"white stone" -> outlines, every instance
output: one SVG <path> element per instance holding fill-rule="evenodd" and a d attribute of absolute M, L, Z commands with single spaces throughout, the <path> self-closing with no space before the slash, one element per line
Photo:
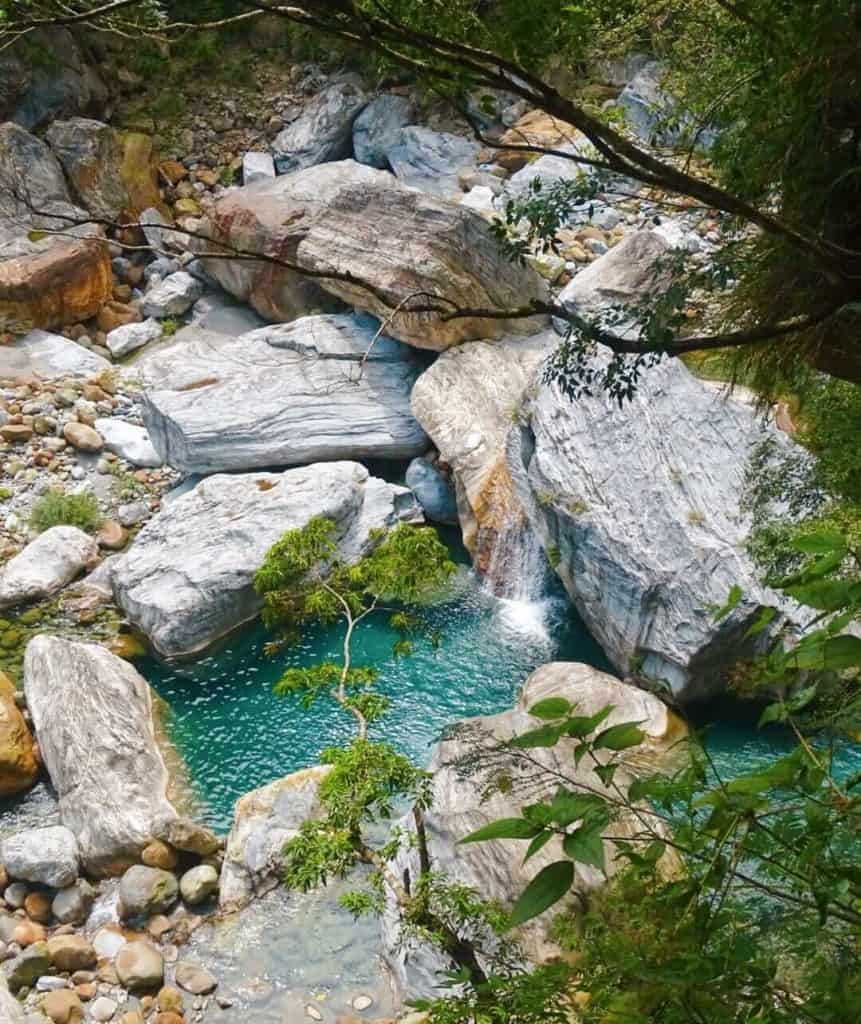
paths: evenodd
<path fill-rule="evenodd" d="M 117 1003 L 113 1000 L 104 996 L 100 996 L 91 1003 L 89 1009 L 89 1013 L 93 1020 L 100 1022 L 106 1022 L 111 1021 L 118 1008 Z"/>
<path fill-rule="evenodd" d="M 243 185 L 250 185 L 262 180 L 269 180 L 276 176 L 274 160 L 270 153 L 249 151 L 243 155 Z"/>
<path fill-rule="evenodd" d="M 185 271 L 179 271 L 166 278 L 147 293 L 143 301 L 142 310 L 144 316 L 157 318 L 178 317 L 187 312 L 202 295 L 203 285 L 194 277 Z"/>
<path fill-rule="evenodd" d="M 78 528 L 70 526 L 55 526 L 45 531 L 8 562 L 0 572 L 0 609 L 51 596 L 56 593 L 87 569 L 92 568 L 98 560 L 98 546 L 95 540 Z"/>
<path fill-rule="evenodd" d="M 157 320 L 151 318 L 144 321 L 123 325 L 109 332 L 106 338 L 106 344 L 112 355 L 119 358 L 151 342 L 159 339 L 163 333 L 161 325 Z"/>
<path fill-rule="evenodd" d="M 94 376 L 110 368 L 111 364 L 108 360 L 65 337 L 42 330 L 33 330 L 22 337 L 16 338 L 12 343 L 0 346 L 0 377 L 34 376 L 49 379 L 72 376 L 84 378 Z"/>
<path fill-rule="evenodd" d="M 0 844 L 0 860 L 12 878 L 61 889 L 74 884 L 78 877 L 78 845 L 74 834 L 67 828 L 60 826 L 50 826 L 45 828 L 29 829 L 12 835 Z"/>
<path fill-rule="evenodd" d="M 96 419 L 95 428 L 104 440 L 107 450 L 116 454 L 135 466 L 145 468 L 155 468 L 163 465 L 164 461 L 154 447 L 146 429 L 118 418 L 105 418 Z"/>

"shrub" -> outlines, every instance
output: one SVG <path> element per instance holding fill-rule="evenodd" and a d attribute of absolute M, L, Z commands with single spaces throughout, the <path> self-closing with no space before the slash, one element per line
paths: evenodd
<path fill-rule="evenodd" d="M 39 533 L 58 525 L 72 525 L 92 534 L 100 526 L 102 519 L 95 496 L 91 493 L 67 494 L 57 491 L 49 491 L 37 501 L 31 513 L 30 525 Z"/>

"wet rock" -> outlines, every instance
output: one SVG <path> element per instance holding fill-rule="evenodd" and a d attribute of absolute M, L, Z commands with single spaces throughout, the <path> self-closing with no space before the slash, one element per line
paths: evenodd
<path fill-rule="evenodd" d="M 179 889 L 175 876 L 167 871 L 136 864 L 128 869 L 123 876 L 120 885 L 120 908 L 121 916 L 126 919 L 147 916 L 169 910 L 178 899 Z"/>
<path fill-rule="evenodd" d="M 95 968 L 97 963 L 97 954 L 91 943 L 84 936 L 72 934 L 68 935 L 57 935 L 48 940 L 48 951 L 54 965 L 59 971 L 71 973 Z"/>
<path fill-rule="evenodd" d="M 200 865 L 185 872 L 180 881 L 180 891 L 183 899 L 193 906 L 204 902 L 217 891 L 219 883 L 219 874 L 211 865 Z"/>
<path fill-rule="evenodd" d="M 120 358 L 141 347 L 160 338 L 163 332 L 161 324 L 153 318 L 143 321 L 124 325 L 116 328 L 107 334 L 106 345 L 115 358 Z"/>
<path fill-rule="evenodd" d="M 29 829 L 12 835 L 0 844 L 0 859 L 11 877 L 55 888 L 62 888 L 74 884 L 78 876 L 78 846 L 75 836 L 69 829 L 62 826 L 50 826 L 45 828 Z"/>
<path fill-rule="evenodd" d="M 196 652 L 257 614 L 262 604 L 253 587 L 253 577 L 268 549 L 288 528 L 301 526 L 317 514 L 336 521 L 340 557 L 352 562 L 374 543 L 371 531 L 394 526 L 400 521 L 416 521 L 421 516 L 410 492 L 372 477 L 358 463 L 321 463 L 276 474 L 219 475 L 207 478 L 190 491 L 169 503 L 144 527 L 129 550 L 119 558 L 112 575 L 116 600 L 134 625 L 149 638 L 158 651 L 169 656 Z"/>
<path fill-rule="evenodd" d="M 353 126 L 353 145 L 355 158 L 358 162 L 375 168 L 384 169 L 389 168 L 388 152 L 399 140 L 401 129 L 412 123 L 415 116 L 414 102 L 409 98 L 395 94 L 384 94 L 373 99 L 357 117 Z"/>
<path fill-rule="evenodd" d="M 115 417 L 111 418 L 100 418 L 95 421 L 94 428 L 103 439 L 106 448 L 135 466 L 145 468 L 156 468 L 163 465 L 163 461 L 153 446 L 149 432 L 144 428 Z"/>
<path fill-rule="evenodd" d="M 386 330 L 393 337 L 418 347 L 441 350 L 465 340 L 496 338 L 507 332 L 530 333 L 544 321 L 539 318 L 511 321 L 467 317 L 443 322 L 435 312 L 412 313 L 394 309 L 411 293 L 442 296 L 459 307 L 509 308 L 547 297 L 547 284 L 532 270 L 505 260 L 486 220 L 460 205 L 404 187 L 390 175 L 348 160 L 281 177 L 272 182 L 230 192 L 215 204 L 200 230 L 219 242 L 242 242 L 243 247 L 263 252 L 277 251 L 307 270 L 336 275 L 314 283 L 289 269 L 251 261 L 207 260 L 207 269 L 225 289 L 271 321 L 288 321 L 303 313 L 333 305 L 324 292 L 384 320 L 391 317 Z M 368 284 L 372 291 L 343 278 L 346 271 Z"/>
<path fill-rule="evenodd" d="M 168 773 L 156 743 L 152 717 L 152 696 L 148 685 L 132 666 L 97 644 L 80 643 L 40 634 L 28 643 L 24 665 L 24 687 L 44 762 L 59 798 L 60 819 L 77 836 L 82 864 L 93 874 L 118 874 L 137 860 L 159 822 L 176 815 L 166 796 Z M 99 736 L 99 744 L 92 744 L 93 735 Z"/>
<path fill-rule="evenodd" d="M 29 946 L 5 965 L 6 979 L 10 991 L 14 993 L 25 987 L 31 987 L 40 976 L 48 973 L 51 963 L 46 942 L 38 942 Z"/>
<path fill-rule="evenodd" d="M 215 977 L 199 965 L 186 961 L 182 961 L 177 964 L 175 975 L 176 979 L 176 984 L 181 988 L 194 995 L 207 995 L 215 990 L 218 983 Z"/>
<path fill-rule="evenodd" d="M 129 201 L 120 173 L 122 155 L 118 137 L 111 127 L 99 121 L 79 117 L 64 121 L 54 121 L 48 130 L 45 137 L 51 149 L 60 162 L 78 201 L 95 217 L 106 220 L 117 220 Z"/>
<path fill-rule="evenodd" d="M 440 197 L 459 197 L 460 191 L 458 175 L 464 168 L 474 165 L 480 146 L 473 140 L 421 126 L 412 125 L 402 129 L 393 144 L 386 149 L 385 156 L 396 177 L 406 185 Z"/>
<path fill-rule="evenodd" d="M 378 326 L 375 320 L 344 315 L 304 317 L 289 324 L 267 327 L 233 338 L 186 330 L 174 345 L 146 360 L 139 370 L 147 383 L 142 412 L 155 448 L 171 466 L 191 474 L 304 464 L 318 460 L 385 458 L 404 459 L 427 449 L 427 440 L 410 410 L 410 393 L 420 371 L 414 352 L 386 336 L 376 337 Z"/>
<path fill-rule="evenodd" d="M 64 439 L 75 448 L 80 451 L 88 453 L 98 453 L 104 449 L 104 441 L 100 434 L 92 427 L 80 422 L 73 421 L 66 424 L 63 430 Z"/>
<path fill-rule="evenodd" d="M 276 166 L 280 175 L 351 156 L 352 130 L 354 120 L 368 102 L 359 76 L 350 74 L 332 82 L 321 90 L 304 108 L 298 118 L 278 134 L 273 144 Z"/>
<path fill-rule="evenodd" d="M 0 796 L 8 796 L 23 792 L 32 787 L 38 777 L 39 765 L 35 743 L 24 718 L 16 702 L 16 690 L 14 684 L 4 673 L 0 672 Z"/>
<path fill-rule="evenodd" d="M 455 490 L 453 485 L 432 462 L 425 458 L 415 458 L 408 466 L 405 477 L 406 484 L 413 492 L 421 505 L 426 517 L 431 521 L 449 524 L 457 524 L 458 514 Z"/>
<path fill-rule="evenodd" d="M 164 961 L 162 955 L 156 948 L 146 941 L 133 941 L 124 945 L 117 955 L 115 964 L 118 975 L 122 984 L 131 991 L 149 990 L 161 987 L 164 979 Z"/>

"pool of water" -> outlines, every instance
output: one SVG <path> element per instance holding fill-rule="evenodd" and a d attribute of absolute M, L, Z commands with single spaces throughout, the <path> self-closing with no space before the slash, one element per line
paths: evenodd
<path fill-rule="evenodd" d="M 168 664 L 153 658 L 137 666 L 169 706 L 168 728 L 203 803 L 208 823 L 222 832 L 229 830 L 235 801 L 241 795 L 286 774 L 316 763 L 322 749 L 345 740 L 353 733 L 352 721 L 330 700 L 322 698 L 308 711 L 294 698 L 277 698 L 271 687 L 288 665 L 306 665 L 341 656 L 343 629 L 313 630 L 299 645 L 271 659 L 263 651 L 270 634 L 258 623 L 244 629 L 206 657 L 189 664 Z M 391 651 L 397 636 L 382 614 L 361 627 L 354 642 L 354 663 L 375 665 L 380 673 L 378 689 L 392 699 L 391 711 L 371 732 L 421 762 L 426 762 L 442 727 L 458 719 L 510 709 L 517 691 L 533 668 L 551 659 L 575 660 L 609 668 L 602 653 L 564 597 L 550 597 L 540 602 L 500 600 L 485 592 L 470 569 L 460 566 L 449 598 L 428 612 L 429 627 L 439 631 L 439 648 L 420 642 L 411 657 L 396 659 Z"/>

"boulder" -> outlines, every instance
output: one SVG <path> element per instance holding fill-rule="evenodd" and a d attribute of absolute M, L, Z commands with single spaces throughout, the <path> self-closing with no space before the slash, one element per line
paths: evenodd
<path fill-rule="evenodd" d="M 287 841 L 296 836 L 304 821 L 323 816 L 319 798 L 321 784 L 331 770 L 328 766 L 315 766 L 292 774 L 244 795 L 236 802 L 232 828 L 227 841 L 219 888 L 219 909 L 230 912 L 241 909 L 254 899 L 274 889 L 280 882 L 282 849 Z"/>
<path fill-rule="evenodd" d="M 662 80 L 666 70 L 660 62 L 652 61 L 641 68 L 624 88 L 617 99 L 617 106 L 621 108 L 628 126 L 634 134 L 647 143 L 661 145 L 671 145 L 680 138 L 681 133 L 675 100 L 662 88 Z M 706 139 L 713 138 L 713 132 L 709 131 Z"/>
<path fill-rule="evenodd" d="M 201 864 L 184 873 L 180 881 L 180 891 L 183 899 L 187 904 L 196 905 L 204 902 L 218 890 L 219 884 L 219 874 L 212 865 Z"/>
<path fill-rule="evenodd" d="M 383 336 L 376 339 L 376 321 L 345 315 L 321 315 L 261 329 L 234 338 L 188 329 L 168 348 L 161 350 L 138 367 L 148 385 L 144 395 L 143 416 L 156 451 L 173 467 L 192 474 L 305 464 L 318 460 L 382 458 L 405 459 L 427 449 L 427 439 L 410 410 L 410 391 L 421 369 L 409 347 Z"/>
<path fill-rule="evenodd" d="M 176 902 L 179 896 L 179 888 L 176 877 L 169 871 L 135 864 L 123 874 L 120 884 L 119 894 L 120 916 L 124 919 L 146 917 L 169 910 Z"/>
<path fill-rule="evenodd" d="M 465 340 L 492 339 L 506 333 L 532 333 L 542 321 L 535 317 L 513 320 L 467 317 L 445 321 L 435 312 L 410 313 L 398 308 L 411 294 L 438 297 L 459 308 L 519 308 L 547 295 L 547 285 L 533 270 L 505 260 L 487 222 L 472 210 L 405 187 L 385 172 L 345 161 L 282 177 L 274 181 L 232 191 L 217 202 L 200 227 L 211 238 L 246 251 L 278 254 L 282 259 L 317 275 L 338 274 L 341 278 L 321 276 L 312 281 L 287 267 L 248 260 L 206 259 L 206 268 L 224 288 L 270 320 L 287 321 L 326 304 L 325 292 L 382 319 L 390 336 L 421 348 L 441 350 Z"/>
<path fill-rule="evenodd" d="M 4 673 L 0 672 L 0 798 L 27 791 L 35 784 L 39 771 L 39 763 L 37 749 L 27 724 L 16 702 L 16 690 L 14 684 Z"/>
<path fill-rule="evenodd" d="M 388 152 L 399 140 L 401 129 L 412 123 L 415 116 L 415 107 L 411 98 L 394 94 L 382 94 L 373 99 L 356 118 L 353 127 L 353 147 L 355 158 L 359 163 L 385 170 L 389 167 Z"/>
<path fill-rule="evenodd" d="M 513 760 L 508 768 L 492 757 L 478 771 L 458 772 L 457 761 L 476 758 L 477 751 L 488 750 L 538 726 L 527 710 L 545 697 L 564 697 L 586 717 L 609 705 L 614 708 L 603 726 L 637 720 L 645 735 L 642 744 L 625 752 L 624 766 L 617 770 L 613 783 L 625 792 L 636 776 L 674 765 L 683 755 L 684 723 L 656 697 L 583 663 L 553 663 L 540 668 L 528 678 L 515 710 L 468 720 L 452 726 L 432 756 L 433 799 L 425 820 L 430 856 L 435 868 L 454 882 L 473 887 L 483 899 L 509 906 L 543 867 L 561 858 L 560 841 L 556 838 L 524 864 L 525 844 L 510 839 L 458 846 L 464 836 L 496 820 L 516 814 L 522 805 L 553 797 L 562 775 L 568 788 L 594 792 L 602 787 L 587 758 L 575 765 L 572 756 L 575 740 L 564 740 L 552 747 L 530 749 L 530 766 Z M 383 923 L 383 954 L 403 997 L 439 995 L 439 968 L 445 966 L 436 950 L 408 938 L 404 943 L 395 903 L 389 900 Z M 558 905 L 514 933 L 529 961 L 538 963 L 561 954 L 549 933 Z M 642 830 L 641 813 L 624 812 L 606 828 L 604 844 L 608 878 L 628 862 L 616 859 L 616 849 L 609 838 L 634 835 Z M 606 878 L 597 868 L 577 863 L 574 889 L 584 894 L 603 886 Z M 391 866 L 398 878 L 406 871 L 414 880 L 419 874 L 418 851 L 403 848 Z M 512 789 L 503 791 L 493 784 L 503 769 L 512 776 Z M 666 854 L 662 867 L 672 871 L 676 858 Z M 534 763 L 539 763 L 547 774 L 536 779 Z M 578 906 L 572 894 L 566 904 L 573 910 Z M 401 824 L 410 830 L 411 815 Z M 658 820 L 651 823 L 660 831 Z"/>
<path fill-rule="evenodd" d="M 30 829 L 11 835 L 0 844 L 0 858 L 10 877 L 55 888 L 62 888 L 74 884 L 78 877 L 79 851 L 75 835 L 68 828 L 61 826 L 50 826 L 43 828 Z"/>
<path fill-rule="evenodd" d="M 49 972 L 51 965 L 47 944 L 43 942 L 37 942 L 30 945 L 5 965 L 6 979 L 9 990 L 14 993 L 25 987 L 31 987 L 39 977 L 45 975 Z"/>
<path fill-rule="evenodd" d="M 95 967 L 97 963 L 97 954 L 89 940 L 81 935 L 70 934 L 54 936 L 48 940 L 48 951 L 54 966 L 59 972 L 73 973 L 77 971 L 88 970 Z"/>
<path fill-rule="evenodd" d="M 277 170 L 282 174 L 345 158 L 351 156 L 353 122 L 368 102 L 358 75 L 349 74 L 331 82 L 306 104 L 300 115 L 277 135 L 273 145 Z"/>
<path fill-rule="evenodd" d="M 179 987 L 196 996 L 208 995 L 216 989 L 218 984 L 217 979 L 210 973 L 200 966 L 187 961 L 181 961 L 176 967 L 176 982 Z"/>
<path fill-rule="evenodd" d="M 165 318 L 183 316 L 202 295 L 203 287 L 197 279 L 185 271 L 180 271 L 171 275 L 147 293 L 143 301 L 142 312 L 145 317 Z"/>
<path fill-rule="evenodd" d="M 154 990 L 162 987 L 164 979 L 164 960 L 161 952 L 148 942 L 140 940 L 126 943 L 118 952 L 115 963 L 116 970 L 122 985 L 131 991 Z"/>
<path fill-rule="evenodd" d="M 63 438 L 76 449 L 86 453 L 100 453 L 104 447 L 104 440 L 94 428 L 84 423 L 76 421 L 69 421 L 63 428 Z"/>
<path fill-rule="evenodd" d="M 75 642 L 40 634 L 27 645 L 24 666 L 24 688 L 44 762 L 58 796 L 61 822 L 76 835 L 82 863 L 89 873 L 100 875 L 118 874 L 134 863 L 161 821 L 177 815 L 166 797 L 168 774 L 156 741 L 152 715 L 152 695 L 148 684 L 131 665 L 97 644 Z"/>
<path fill-rule="evenodd" d="M 153 208 L 167 217 L 168 211 L 162 201 L 158 185 L 157 164 L 154 153 L 152 137 L 143 133 L 135 132 L 127 132 L 120 137 L 121 153 L 120 176 L 123 187 L 128 197 L 128 208 L 122 212 L 131 220 L 141 215 L 146 209 Z"/>
<path fill-rule="evenodd" d="M 0 608 L 5 608 L 52 596 L 86 570 L 93 568 L 98 560 L 98 546 L 94 539 L 75 526 L 56 526 L 47 530 L 32 541 L 0 570 Z"/>
<path fill-rule="evenodd" d="M 152 317 L 144 321 L 122 325 L 107 333 L 105 344 L 115 358 L 120 358 L 151 342 L 156 341 L 162 337 L 163 331 L 161 324 Z"/>
<path fill-rule="evenodd" d="M 148 431 L 144 428 L 117 418 L 98 418 L 93 426 L 103 439 L 106 448 L 135 466 L 146 468 L 154 468 L 162 466 L 164 461 L 155 449 L 150 438 Z"/>
<path fill-rule="evenodd" d="M 642 674 L 668 684 L 676 700 L 692 700 L 722 692 L 727 668 L 750 654 L 767 633 L 746 642 L 743 637 L 762 605 L 785 607 L 778 595 L 760 586 L 759 574 L 745 548 L 751 521 L 739 505 L 746 462 L 753 449 L 769 436 L 780 446 L 791 443 L 764 422 L 748 404 L 720 395 L 693 377 L 680 361 L 668 360 L 644 374 L 634 398 L 622 408 L 604 392 L 572 402 L 553 384 L 543 384 L 509 437 L 509 468 L 521 502 L 545 549 L 554 549 L 556 569 L 574 604 L 614 665 L 623 673 L 635 665 Z M 715 623 L 712 609 L 724 604 L 734 584 L 745 594 L 734 613 Z"/>
<path fill-rule="evenodd" d="M 336 462 L 293 469 L 285 472 L 211 476 L 171 502 L 144 527 L 129 550 L 118 559 L 112 575 L 115 598 L 132 623 L 149 638 L 154 647 L 166 657 L 193 654 L 259 613 L 262 602 L 253 587 L 253 578 L 270 546 L 288 529 L 300 527 L 316 516 L 330 517 L 337 525 L 339 556 L 351 562 L 373 547 L 375 531 L 422 518 L 411 492 L 370 476 L 365 468 L 356 463 Z"/>
<path fill-rule="evenodd" d="M 504 146 L 519 146 L 528 145 L 541 147 L 547 149 L 555 149 L 576 144 L 584 138 L 575 127 L 539 109 L 535 109 L 524 114 L 504 133 L 499 142 Z M 497 163 L 514 173 L 536 159 L 536 155 L 529 152 L 502 149 L 494 151 Z"/>
<path fill-rule="evenodd" d="M 180 852 L 189 853 L 201 858 L 213 856 L 221 847 L 222 842 L 210 829 L 188 818 L 180 816 L 163 820 L 154 830 L 154 837 Z"/>
<path fill-rule="evenodd" d="M 457 175 L 465 168 L 475 165 L 480 146 L 477 142 L 463 137 L 443 132 L 438 132 L 423 126 L 412 125 L 402 129 L 393 144 L 386 148 L 385 157 L 396 177 L 406 185 L 444 198 L 459 197 L 461 191 Z"/>
<path fill-rule="evenodd" d="M 118 137 L 109 125 L 90 119 L 78 117 L 69 120 L 53 122 L 46 133 L 46 140 L 62 166 L 77 201 L 94 217 L 115 222 L 129 205 L 129 198 L 121 178 L 122 151 Z"/>
<path fill-rule="evenodd" d="M 406 485 L 412 490 L 420 504 L 427 519 L 434 522 L 449 524 L 458 524 L 458 515 L 456 495 L 452 481 L 441 473 L 438 467 L 427 458 L 421 457 L 412 460 L 407 469 L 405 477 Z"/>
<path fill-rule="evenodd" d="M 550 329 L 529 339 L 510 337 L 494 344 L 479 342 L 457 347 L 443 354 L 418 380 L 412 394 L 413 413 L 437 447 L 441 460 L 451 467 L 456 488 L 463 539 L 480 568 L 486 568 L 497 535 L 522 514 L 509 477 L 505 454 L 505 441 L 528 389 L 536 378 L 541 363 L 559 342 L 554 333 Z"/>
<path fill-rule="evenodd" d="M 588 173 L 590 167 L 573 159 L 558 155 L 546 154 L 529 163 L 516 173 L 506 182 L 505 191 L 508 196 L 521 197 L 530 191 L 533 181 L 537 180 L 541 182 L 542 190 L 546 191 L 558 183 L 575 180 L 582 175 Z M 591 145 L 583 141 L 575 145 L 564 143 L 557 148 L 561 151 L 570 153 L 574 158 L 579 154 L 585 155 Z"/>
<path fill-rule="evenodd" d="M 250 185 L 260 181 L 270 180 L 276 178 L 276 172 L 273 157 L 267 152 L 246 152 L 243 157 L 243 172 L 242 181 L 244 185 Z"/>
<path fill-rule="evenodd" d="M 47 379 L 96 376 L 111 365 L 108 360 L 66 337 L 36 329 L 8 344 L 0 345 L 0 377 L 38 377 Z"/>

